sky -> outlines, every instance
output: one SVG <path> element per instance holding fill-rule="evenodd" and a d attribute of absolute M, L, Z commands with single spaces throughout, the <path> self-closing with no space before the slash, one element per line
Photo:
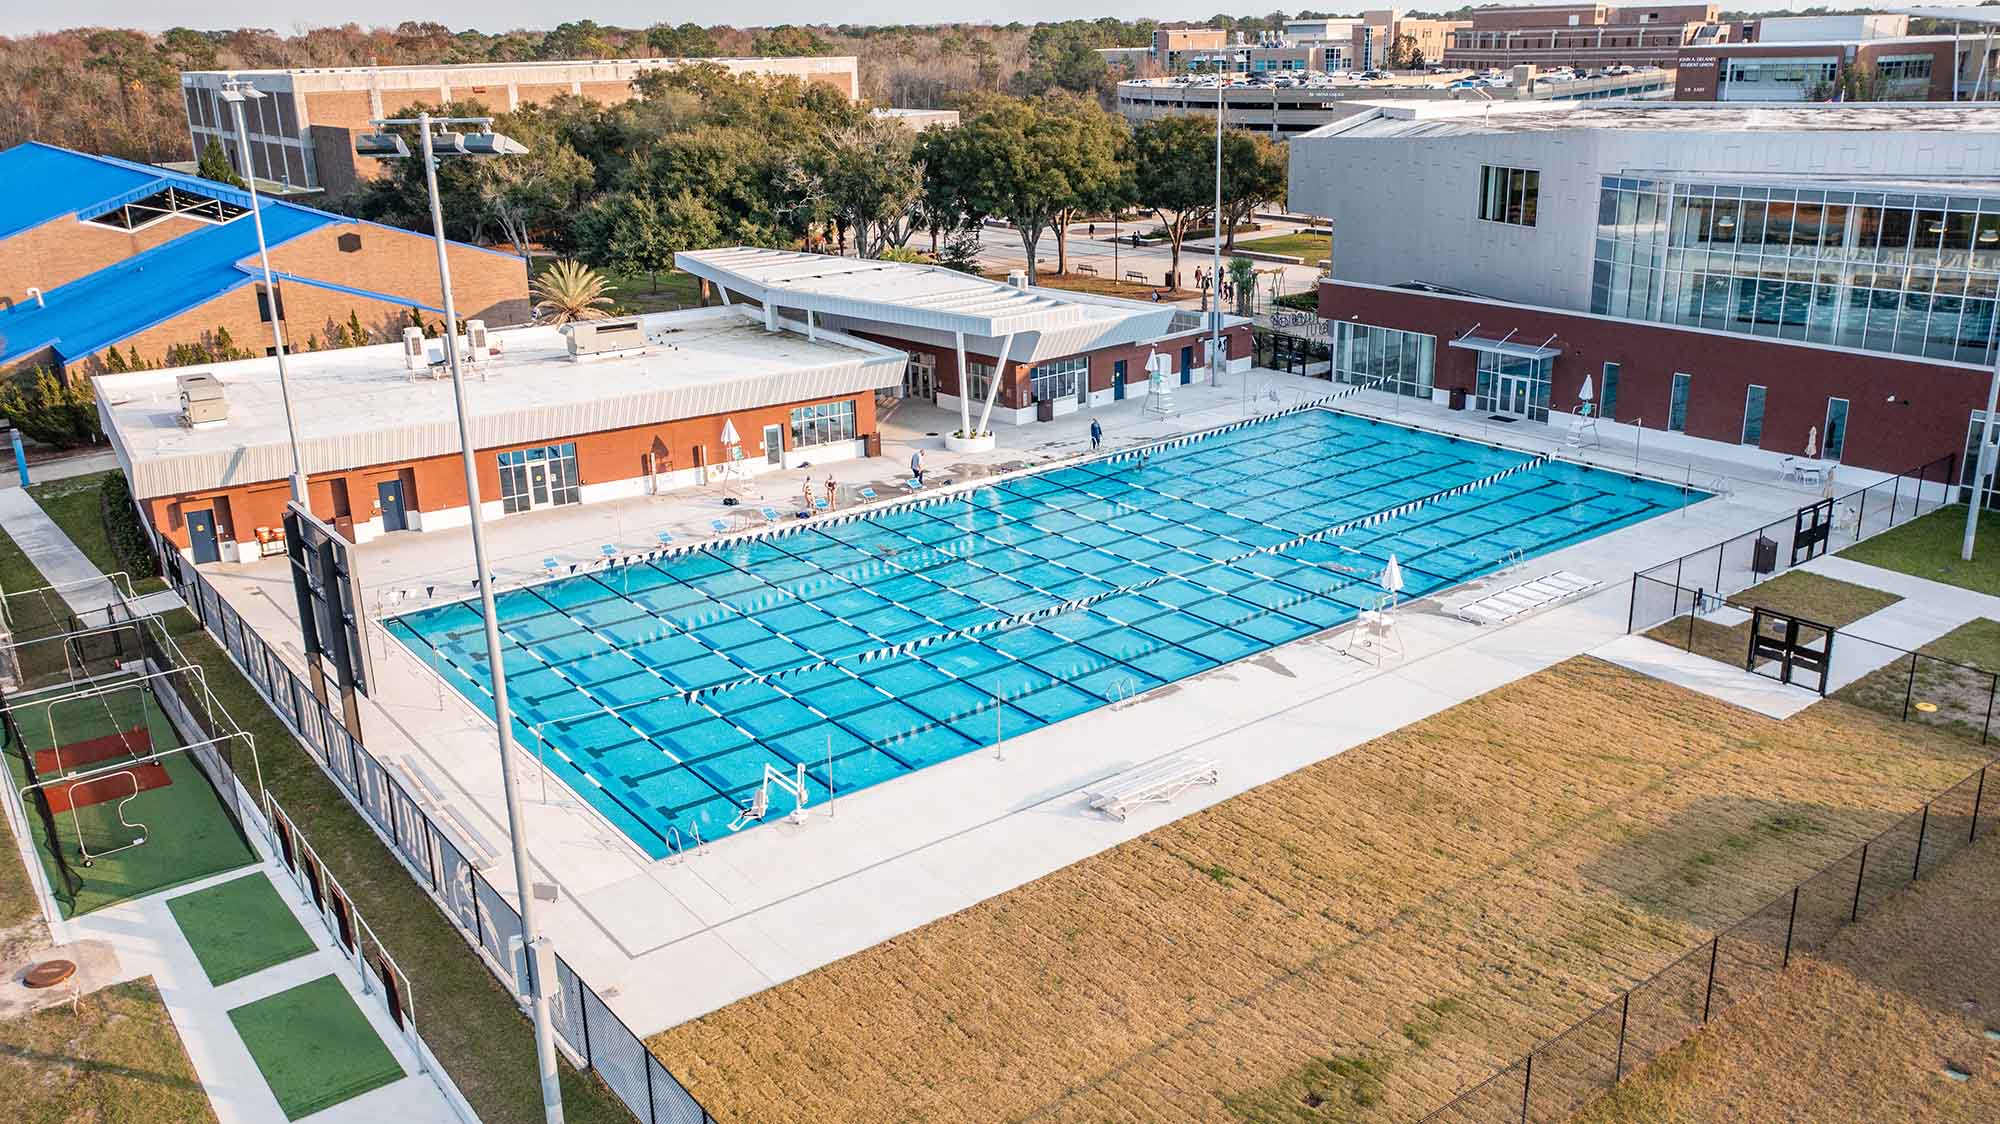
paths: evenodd
<path fill-rule="evenodd" d="M 204 29 L 262 25 L 281 32 L 338 22 L 391 26 L 409 18 L 490 32 L 553 25 L 547 0 L 432 0 L 417 6 L 405 0 L 345 0 L 331 9 L 323 0 L 267 0 L 252 6 L 208 0 L 72 0 L 56 5 L 23 2 L 0 4 L 0 33 L 13 35 L 65 27 L 110 26 L 159 30 L 178 25 Z M 897 24 L 962 20 L 1031 22 L 1106 17 L 1200 20 L 1219 11 L 1296 10 L 1355 11 L 1380 5 L 1380 0 L 1355 0 L 1345 5 L 1321 0 L 1287 0 L 1283 3 L 1212 0 L 1096 0 L 1081 9 L 1073 0 L 1016 0 L 999 6 L 967 0 L 862 0 L 831 7 L 822 0 L 737 0 L 727 6 L 727 22 L 737 26 L 807 23 Z M 681 2 L 663 4 L 641 0 L 598 0 L 588 4 L 560 6 L 564 18 L 590 18 L 607 25 L 642 27 L 662 22 L 716 23 L 720 14 L 715 7 Z M 1784 8 L 1786 0 L 1730 0 L 1725 7 Z M 1404 1 L 1408 10 L 1445 8 L 1448 0 Z"/>

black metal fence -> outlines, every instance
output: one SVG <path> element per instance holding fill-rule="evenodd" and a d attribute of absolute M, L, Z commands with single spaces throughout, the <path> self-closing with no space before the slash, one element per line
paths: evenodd
<path fill-rule="evenodd" d="M 1762 581 L 1794 565 L 1797 521 L 1790 516 L 1635 574 L 1634 596 L 1627 631 L 1643 631 L 1675 615 L 1666 601 L 1641 602 L 1637 578 L 1647 578 L 1665 586 L 1698 590 L 1710 595 L 1729 595 Z M 1956 458 L 1949 454 L 1884 481 L 1834 497 L 1825 551 L 1837 550 L 1926 514 L 1953 501 L 1958 490 L 1952 471 Z M 1798 562 L 1807 560 L 1800 550 Z"/>
<path fill-rule="evenodd" d="M 533 980 L 533 962 L 522 944 L 520 915 L 466 856 L 454 833 L 433 819 L 392 772 L 343 726 L 337 713 L 318 702 L 309 684 L 282 661 L 196 568 L 169 548 L 161 551 L 163 571 L 199 621 L 354 806 L 525 1009 Z M 579 1066 L 593 1068 L 636 1118 L 649 1124 L 711 1124 L 713 1118 L 559 955 L 551 1007 L 558 1039 Z"/>
<path fill-rule="evenodd" d="M 1777 982 L 1796 956 L 1821 950 L 1835 933 L 1976 840 L 1991 818 L 1982 807 L 1990 764 L 1969 775 L 1860 847 L 1774 898 L 1767 906 L 1686 952 L 1681 957 L 1425 1117 L 1426 1124 L 1558 1123 L 1617 1086 L 1624 1077 L 1675 1046 L 1729 1005 Z"/>

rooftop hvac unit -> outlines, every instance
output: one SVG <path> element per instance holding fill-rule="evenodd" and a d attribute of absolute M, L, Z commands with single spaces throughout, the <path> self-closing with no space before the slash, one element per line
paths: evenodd
<path fill-rule="evenodd" d="M 405 364 L 408 370 L 418 372 L 426 370 L 429 366 L 424 334 L 421 328 L 414 326 L 404 327 L 402 338 Z"/>
<path fill-rule="evenodd" d="M 489 358 L 490 352 L 486 326 L 482 320 L 474 319 L 466 322 L 466 328 L 470 360 L 475 363 L 485 362 Z"/>
<path fill-rule="evenodd" d="M 568 353 L 573 361 L 598 358 L 619 353 L 643 350 L 647 341 L 641 321 L 634 319 L 575 322 L 564 328 L 568 343 Z"/>
<path fill-rule="evenodd" d="M 203 372 L 177 376 L 180 409 L 179 422 L 184 426 L 219 423 L 227 419 L 227 407 L 223 385 L 213 374 Z"/>
<path fill-rule="evenodd" d="M 1026 271 L 1018 268 L 1009 271 L 1006 282 L 1009 286 L 1024 290 L 1028 288 L 1028 281 Z"/>

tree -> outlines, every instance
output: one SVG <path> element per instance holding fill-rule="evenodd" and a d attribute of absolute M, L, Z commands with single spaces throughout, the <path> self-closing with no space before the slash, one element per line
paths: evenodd
<path fill-rule="evenodd" d="M 752 53 L 759 56 L 780 57 L 822 56 L 832 54 L 832 48 L 821 38 L 810 29 L 789 25 L 780 25 L 754 37 L 752 45 Z"/>
<path fill-rule="evenodd" d="M 564 59 L 592 59 L 614 56 L 618 53 L 604 35 L 607 30 L 590 19 L 561 23 L 545 35 L 538 52 L 540 58 L 549 60 Z"/>
<path fill-rule="evenodd" d="M 919 225 L 924 197 L 924 172 L 917 159 L 917 134 L 897 123 L 869 117 L 834 136 L 811 172 L 800 166 L 794 182 L 807 182 L 807 197 L 823 201 L 825 215 L 843 223 L 853 232 L 857 253 L 864 258 L 880 257 L 885 249 L 903 247 Z"/>
<path fill-rule="evenodd" d="M 613 303 L 608 294 L 613 288 L 603 275 L 572 259 L 563 259 L 552 264 L 531 283 L 530 291 L 535 319 L 540 323 L 557 325 L 608 317 Z"/>
<path fill-rule="evenodd" d="M 1075 98 L 1051 98 L 1043 102 L 1056 127 L 1066 138 L 1062 146 L 1061 173 L 1068 187 L 1068 194 L 1053 214 L 1058 274 L 1067 274 L 1067 238 L 1069 226 L 1087 214 L 1121 209 L 1129 200 L 1132 183 L 1122 156 L 1130 134 L 1122 119 L 1103 110 L 1096 102 Z"/>
<path fill-rule="evenodd" d="M 1024 94 L 1041 94 L 1058 88 L 1080 94 L 1094 94 L 1107 77 L 1107 68 L 1096 48 L 1108 45 L 1107 38 L 1097 25 L 1080 21 L 1040 25 L 1030 35 L 1027 47 L 1028 66 L 1015 76 L 1015 88 Z"/>
<path fill-rule="evenodd" d="M 691 22 L 685 22 L 675 27 L 662 23 L 649 29 L 645 35 L 649 50 L 658 56 L 684 58 L 714 57 L 722 53 L 712 34 L 706 29 Z"/>
<path fill-rule="evenodd" d="M 1106 205 L 1120 196 L 1123 179 L 1116 157 L 1123 123 L 1072 98 L 1056 95 L 1031 101 L 1001 97 L 982 102 L 956 129 L 934 131 L 926 147 L 926 168 L 931 197 L 953 199 L 952 208 L 971 222 L 992 214 L 1015 225 L 1026 252 L 1029 282 L 1037 281 L 1036 250 L 1044 230 L 1082 209 Z M 1058 235 L 1059 253 L 1065 249 L 1062 235 Z"/>
<path fill-rule="evenodd" d="M 714 214 L 689 190 L 663 196 L 644 186 L 606 197 L 593 207 L 581 239 L 593 263 L 627 274 L 647 273 L 653 293 L 658 291 L 657 276 L 662 270 L 672 270 L 674 253 L 714 245 L 720 233 Z"/>
<path fill-rule="evenodd" d="M 39 443 L 61 448 L 97 443 L 104 438 L 95 406 L 92 380 L 86 378 L 68 379 L 47 368 L 37 368 L 31 372 L 13 377 L 0 386 L 0 410 L 23 434 Z"/>
<path fill-rule="evenodd" d="M 1256 277 L 1255 264 L 1249 259 L 1239 256 L 1230 258 L 1227 267 L 1228 276 L 1234 290 L 1235 310 L 1238 315 L 1248 316 L 1253 314 Z"/>
<path fill-rule="evenodd" d="M 1385 61 L 1390 69 L 1404 70 L 1417 69 L 1423 65 L 1423 57 L 1414 36 L 1403 34 L 1395 37 L 1387 52 Z"/>
<path fill-rule="evenodd" d="M 1283 199 L 1287 191 L 1288 165 L 1285 149 L 1263 134 L 1233 130 L 1225 133 L 1223 148 L 1223 197 L 1225 249 L 1234 250 L 1237 227 L 1248 221 L 1256 210 Z"/>
<path fill-rule="evenodd" d="M 488 213 L 524 260 L 531 260 L 530 245 L 534 231 L 564 221 L 575 196 L 592 182 L 592 165 L 562 140 L 545 137 L 525 141 L 529 151 L 523 155 L 477 160 L 475 184 Z"/>
<path fill-rule="evenodd" d="M 244 182 L 234 169 L 218 139 L 210 136 L 202 150 L 197 167 L 197 175 L 205 179 L 243 187 Z"/>
<path fill-rule="evenodd" d="M 1158 217 L 1170 241 L 1171 277 L 1177 284 L 1182 247 L 1190 229 L 1213 208 L 1212 127 L 1197 117 L 1173 116 L 1148 121 L 1134 130 L 1131 143 L 1134 199 Z"/>

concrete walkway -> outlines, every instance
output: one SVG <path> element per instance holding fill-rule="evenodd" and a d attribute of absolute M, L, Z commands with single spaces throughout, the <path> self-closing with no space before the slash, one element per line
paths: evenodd
<path fill-rule="evenodd" d="M 1904 651 L 1915 651 L 1973 620 L 1983 618 L 2000 620 L 2000 598 L 1888 569 L 1829 555 L 1805 563 L 1802 568 L 1826 577 L 1898 595 L 1903 599 L 1841 628 L 1836 639 L 1827 688 L 1830 693 L 1904 657 Z"/>
<path fill-rule="evenodd" d="M 114 601 L 131 600 L 139 614 L 150 614 L 181 607 L 180 597 L 168 589 L 133 599 L 129 577 L 106 577 L 26 491 L 17 486 L 0 489 L 0 525 L 76 615 L 83 618 L 97 613 L 100 618 Z M 8 595 L 24 592 L 10 589 Z"/>
<path fill-rule="evenodd" d="M 1625 635 L 1589 651 L 1591 655 L 1655 679 L 1659 679 L 1718 700 L 1778 720 L 1788 719 L 1819 700 L 1817 693 L 1716 661 L 1641 635 Z"/>

